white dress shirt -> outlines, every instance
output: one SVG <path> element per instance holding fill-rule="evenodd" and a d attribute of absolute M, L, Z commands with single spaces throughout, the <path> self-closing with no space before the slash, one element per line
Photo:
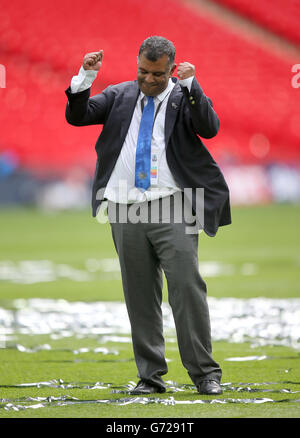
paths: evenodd
<path fill-rule="evenodd" d="M 142 113 L 142 107 L 141 102 L 143 98 L 145 106 L 147 97 L 141 92 L 140 92 L 126 137 L 118 159 L 105 189 L 104 198 L 117 203 L 130 203 L 148 201 L 170 195 L 181 190 L 172 175 L 166 160 L 166 149 L 164 132 L 166 108 L 169 96 L 175 84 L 170 78 L 167 88 L 160 94 L 154 98 L 155 110 L 157 112 L 153 128 L 151 147 L 151 157 L 154 153 L 157 159 L 156 163 L 157 167 L 157 178 L 154 184 L 152 183 L 146 191 L 141 191 L 135 187 L 135 159 L 138 134 Z M 71 81 L 71 92 L 74 93 L 90 88 L 97 75 L 97 71 L 89 70 L 84 70 L 82 65 L 78 75 L 73 77 Z M 193 77 L 178 81 L 181 85 L 186 87 L 190 90 L 193 78 Z"/>

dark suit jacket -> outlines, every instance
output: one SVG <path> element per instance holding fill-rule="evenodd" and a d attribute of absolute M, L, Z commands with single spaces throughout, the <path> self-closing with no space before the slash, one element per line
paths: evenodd
<path fill-rule="evenodd" d="M 219 226 L 231 224 L 231 217 L 229 199 L 229 191 L 221 170 L 199 138 L 212 138 L 217 134 L 219 127 L 219 120 L 212 106 L 211 100 L 206 97 L 195 77 L 192 83 L 191 91 L 181 86 L 176 78 L 172 78 L 175 85 L 169 97 L 166 111 L 165 128 L 166 159 L 174 178 L 181 188 L 204 188 L 204 231 L 210 236 L 215 236 Z M 97 210 L 103 200 L 104 191 L 119 155 L 129 127 L 139 93 L 137 81 L 129 81 L 120 84 L 107 87 L 103 92 L 90 98 L 90 89 L 77 93 L 72 94 L 69 86 L 66 92 L 68 99 L 66 110 L 66 118 L 69 123 L 75 126 L 83 126 L 97 124 L 103 124 L 103 129 L 96 143 L 97 162 L 93 186 L 92 200 L 93 216 L 96 216 Z M 193 206 L 195 210 L 195 197 L 193 197 Z"/>

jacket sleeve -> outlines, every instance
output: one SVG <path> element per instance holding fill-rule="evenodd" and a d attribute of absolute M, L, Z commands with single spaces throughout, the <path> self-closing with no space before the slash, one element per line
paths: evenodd
<path fill-rule="evenodd" d="M 201 137 L 206 138 L 211 138 L 215 136 L 218 132 L 220 123 L 217 115 L 213 108 L 212 100 L 205 95 L 196 78 L 194 78 L 192 84 L 190 92 L 189 93 L 188 88 L 184 87 L 183 90 L 185 97 L 192 123 L 196 133 Z"/>
<path fill-rule="evenodd" d="M 109 94 L 106 89 L 101 93 L 90 98 L 90 88 L 81 92 L 76 93 L 72 93 L 69 86 L 65 92 L 68 98 L 68 100 L 65 113 L 66 119 L 71 125 L 78 126 L 83 126 L 99 124 L 104 124 L 109 110 Z"/>

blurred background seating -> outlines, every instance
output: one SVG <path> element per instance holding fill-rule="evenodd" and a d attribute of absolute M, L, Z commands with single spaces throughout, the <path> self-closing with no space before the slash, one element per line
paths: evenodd
<path fill-rule="evenodd" d="M 252 0 L 224 0 L 206 1 L 152 0 L 146 3 L 139 0 L 113 0 L 109 2 L 88 0 L 54 0 L 50 2 L 10 0 L 3 0 L 0 15 L 0 64 L 5 67 L 5 87 L 0 88 L 0 205 L 23 204 L 34 204 L 46 199 L 45 188 L 58 182 L 66 185 L 66 197 L 75 174 L 77 183 L 89 188 L 94 169 L 96 156 L 94 145 L 102 127 L 97 126 L 78 128 L 68 125 L 64 117 L 66 101 L 64 90 L 69 86 L 72 76 L 78 73 L 84 53 L 104 49 L 103 67 L 92 89 L 92 94 L 98 93 L 108 85 L 136 78 L 136 58 L 141 42 L 150 35 L 162 35 L 172 40 L 177 48 L 176 62 L 187 61 L 195 64 L 197 77 L 205 92 L 212 100 L 221 121 L 220 132 L 215 138 L 204 142 L 224 171 L 231 189 L 233 203 L 299 202 L 300 196 L 300 89 L 292 87 L 292 66 L 300 62 L 300 2 L 296 0 Z M 251 29 L 259 29 L 260 37 Z"/>

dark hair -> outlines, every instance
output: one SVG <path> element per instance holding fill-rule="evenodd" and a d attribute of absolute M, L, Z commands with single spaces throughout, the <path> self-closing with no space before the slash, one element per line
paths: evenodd
<path fill-rule="evenodd" d="M 140 47 L 139 52 L 139 56 L 143 53 L 149 61 L 155 62 L 164 55 L 167 55 L 169 59 L 169 66 L 173 66 L 175 58 L 175 48 L 172 42 L 163 37 L 159 36 L 151 36 L 143 41 Z"/>

